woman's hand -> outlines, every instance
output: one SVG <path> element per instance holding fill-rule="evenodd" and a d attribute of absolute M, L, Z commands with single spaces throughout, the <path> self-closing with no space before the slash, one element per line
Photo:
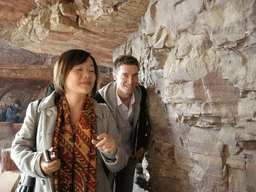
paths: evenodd
<path fill-rule="evenodd" d="M 111 153 L 116 153 L 117 148 L 116 147 L 116 143 L 114 138 L 109 135 L 105 133 L 104 133 L 100 135 L 99 135 L 95 141 L 93 138 L 92 142 L 97 148 L 106 152 Z"/>
<path fill-rule="evenodd" d="M 45 160 L 44 155 L 42 155 L 40 160 L 40 164 L 41 168 L 45 175 L 49 175 L 53 173 L 59 169 L 61 165 L 61 163 L 60 159 L 57 159 L 47 163 Z M 52 148 L 49 150 L 51 151 L 54 149 Z"/>

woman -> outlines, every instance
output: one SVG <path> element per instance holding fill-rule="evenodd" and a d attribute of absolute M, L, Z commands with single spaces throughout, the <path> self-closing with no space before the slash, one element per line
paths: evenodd
<path fill-rule="evenodd" d="M 40 115 L 36 137 L 34 130 L 38 102 L 33 102 L 28 106 L 25 120 L 20 131 L 17 133 L 12 145 L 12 149 L 11 156 L 19 168 L 21 170 L 36 178 L 36 182 L 34 191 L 46 192 L 53 191 L 99 191 L 97 192 L 111 191 L 104 169 L 106 168 L 112 172 L 116 172 L 122 169 L 126 165 L 128 158 L 125 154 L 124 150 L 121 146 L 120 137 L 114 120 L 107 106 L 97 103 L 92 97 L 96 91 L 98 72 L 97 65 L 93 57 L 87 52 L 80 50 L 71 50 L 62 54 L 58 59 L 54 67 L 54 75 L 53 80 L 56 91 L 41 101 L 38 107 L 38 111 Z M 58 159 L 52 161 L 47 163 L 43 155 L 43 150 L 49 149 L 57 154 Z M 33 152 L 35 144 L 35 136 L 37 151 Z"/>

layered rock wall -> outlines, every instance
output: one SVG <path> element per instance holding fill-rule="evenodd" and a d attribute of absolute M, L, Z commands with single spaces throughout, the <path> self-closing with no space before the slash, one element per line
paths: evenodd
<path fill-rule="evenodd" d="M 150 176 L 149 182 L 153 191 L 256 191 L 256 185 L 255 181 L 256 173 L 255 163 L 256 157 L 256 65 L 256 43 L 256 0 L 250 0 L 245 1 L 239 0 L 225 1 L 219 0 L 151 0 L 147 11 L 141 22 L 139 31 L 131 35 L 126 43 L 114 51 L 114 59 L 121 54 L 131 54 L 139 59 L 141 66 L 140 80 L 148 89 L 149 96 L 148 101 L 152 126 L 148 160 Z"/>
<path fill-rule="evenodd" d="M 31 8 L 29 13 L 27 3 L 19 0 L 14 0 L 8 3 L 3 2 L 8 0 L 0 0 L 1 7 L 0 10 L 0 15 L 6 15 L 10 14 L 7 10 L 12 9 L 15 14 L 14 20 L 10 17 L 4 17 L 6 28 L 0 28 L 0 36 L 12 44 L 37 53 L 44 53 L 58 55 L 70 49 L 84 49 L 92 53 L 99 65 L 110 67 L 112 66 L 112 50 L 124 43 L 129 35 L 138 29 L 140 19 L 147 9 L 150 0 L 36 0 L 32 3 L 30 0 Z M 12 23 L 17 22 L 17 26 L 7 26 L 9 20 Z M 17 10 L 17 4 L 23 8 Z M 17 20 L 21 15 L 23 11 L 23 17 Z M 34 9 L 36 1 L 37 7 Z M 2 21 L 0 18 L 0 26 Z"/>

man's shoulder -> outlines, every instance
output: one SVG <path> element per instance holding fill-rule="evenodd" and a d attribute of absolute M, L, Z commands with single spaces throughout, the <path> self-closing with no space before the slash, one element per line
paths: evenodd
<path fill-rule="evenodd" d="M 101 118 L 104 118 L 102 117 L 106 116 L 107 113 L 110 113 L 110 109 L 108 105 L 105 103 L 100 103 L 94 98 L 92 99 L 93 103 L 95 112 L 95 115 Z"/>
<path fill-rule="evenodd" d="M 144 100 L 147 96 L 147 92 L 145 87 L 143 85 L 139 85 L 135 88 L 134 92 L 136 100 L 138 99 L 140 101 Z"/>
<path fill-rule="evenodd" d="M 115 83 L 116 85 L 115 81 L 111 82 L 110 82 L 104 86 L 100 88 L 98 92 L 100 92 L 102 95 L 104 91 L 105 92 L 112 91 L 115 87 Z"/>
<path fill-rule="evenodd" d="M 8 110 L 8 109 L 12 111 L 14 111 L 16 108 L 14 106 L 10 106 L 6 109 Z"/>
<path fill-rule="evenodd" d="M 99 103 L 106 103 L 106 101 L 105 100 L 99 92 L 97 92 L 94 97 L 95 100 Z"/>
<path fill-rule="evenodd" d="M 140 91 L 141 89 L 142 97 L 146 97 L 147 93 L 146 89 L 143 85 L 139 85 Z"/>
<path fill-rule="evenodd" d="M 116 84 L 115 82 L 111 82 L 109 83 L 98 91 L 94 97 L 95 100 L 99 102 L 97 103 L 106 103 L 108 106 L 112 111 L 115 110 L 116 106 L 117 106 L 116 95 Z"/>
<path fill-rule="evenodd" d="M 109 83 L 98 90 L 98 91 L 95 96 L 96 96 L 96 100 L 98 101 L 99 99 L 100 103 L 105 102 L 101 99 L 104 99 L 106 101 L 110 99 L 110 101 L 113 97 L 116 89 L 116 84 L 115 82 L 111 82 Z"/>
<path fill-rule="evenodd" d="M 138 87 L 142 90 L 146 90 L 146 88 L 142 85 L 138 85 Z"/>

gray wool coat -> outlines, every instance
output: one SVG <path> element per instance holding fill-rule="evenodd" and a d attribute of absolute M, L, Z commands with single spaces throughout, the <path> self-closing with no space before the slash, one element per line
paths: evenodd
<path fill-rule="evenodd" d="M 43 151 L 52 147 L 55 125 L 57 117 L 57 108 L 55 104 L 55 100 L 56 92 L 53 92 L 52 94 L 41 101 L 38 107 L 38 111 L 40 115 L 38 123 L 38 127 L 36 139 L 37 152 L 33 152 L 35 145 L 35 133 L 34 129 L 37 110 L 38 101 L 31 102 L 27 109 L 25 119 L 20 131 L 16 135 L 12 144 L 11 157 L 21 171 L 21 178 L 26 173 L 36 178 L 36 182 L 34 191 L 47 192 L 54 192 L 54 175 L 46 176 L 44 175 L 40 167 L 40 161 Z M 106 104 L 100 104 L 93 100 L 97 130 L 96 131 L 97 136 L 103 133 L 107 133 L 115 139 L 117 146 L 117 153 L 113 154 L 97 150 L 97 185 L 96 190 L 100 192 L 109 192 L 111 191 L 108 179 L 104 171 L 103 164 L 105 163 L 106 167 L 112 172 L 116 172 L 122 169 L 126 164 L 128 160 L 128 157 L 121 146 L 120 136 L 116 126 L 116 123 Z"/>
<path fill-rule="evenodd" d="M 133 128 L 132 133 L 133 153 L 133 154 L 137 154 L 136 153 L 138 146 L 137 146 L 139 138 L 141 140 L 148 136 L 138 134 L 139 125 L 140 105 L 142 94 L 142 93 L 138 85 L 134 91 L 135 99 L 134 110 L 134 114 L 132 128 Z M 104 99 L 109 107 L 115 119 L 117 119 L 118 118 L 117 113 L 117 107 L 116 89 L 117 85 L 116 81 L 115 81 L 108 84 L 102 88 L 98 91 Z M 139 146 L 142 147 L 146 148 L 146 146 Z M 119 127 L 118 123 L 117 122 L 117 127 Z"/>

